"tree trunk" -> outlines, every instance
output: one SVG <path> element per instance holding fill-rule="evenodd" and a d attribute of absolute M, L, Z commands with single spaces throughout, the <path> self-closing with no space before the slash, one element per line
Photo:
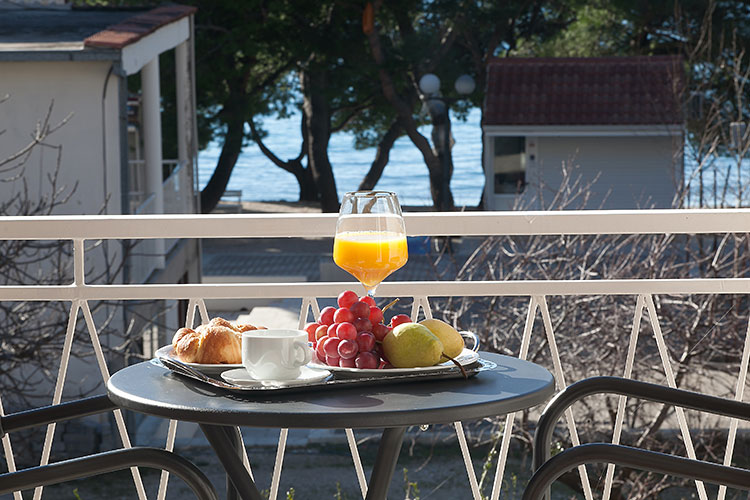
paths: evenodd
<path fill-rule="evenodd" d="M 432 122 L 432 140 L 435 152 L 439 160 L 439 169 L 429 168 L 429 173 L 431 192 L 436 209 L 440 211 L 451 211 L 455 209 L 454 202 L 450 186 L 453 170 L 451 147 L 451 127 L 448 103 L 441 100 L 430 100 L 428 105 Z"/>
<path fill-rule="evenodd" d="M 371 32 L 366 33 L 373 57 L 379 68 L 378 73 L 381 83 L 383 94 L 396 111 L 402 126 L 414 145 L 418 148 L 422 155 L 429 172 L 432 198 L 434 207 L 439 210 L 440 205 L 447 203 L 448 197 L 438 198 L 438 194 L 443 191 L 442 168 L 440 159 L 432 150 L 427 139 L 419 133 L 412 115 L 413 110 L 411 105 L 398 94 L 396 87 L 390 75 L 385 68 L 386 61 L 385 54 L 381 45 L 376 25 Z M 383 2 L 377 0 L 374 4 L 376 12 Z M 448 185 L 448 193 L 451 190 Z"/>
<path fill-rule="evenodd" d="M 402 133 L 402 128 L 398 119 L 395 119 L 383 137 L 378 145 L 375 158 L 372 163 L 370 168 L 358 187 L 358 190 L 372 190 L 379 180 L 389 159 L 389 154 L 395 142 Z"/>
<path fill-rule="evenodd" d="M 300 188 L 299 201 L 305 201 L 310 202 L 319 200 L 319 194 L 310 168 L 304 168 L 300 160 L 295 159 L 291 161 L 297 163 L 301 166 L 299 170 L 295 170 L 294 174 Z"/>
<path fill-rule="evenodd" d="M 252 120 L 248 122 L 251 132 L 252 138 L 263 154 L 277 166 L 294 175 L 298 183 L 300 191 L 299 201 L 315 201 L 319 198 L 316 186 L 309 168 L 305 168 L 301 160 L 306 156 L 307 146 L 307 138 L 304 113 L 301 120 L 302 126 L 302 135 L 303 141 L 300 154 L 295 158 L 290 160 L 284 161 L 277 156 L 265 145 Z"/>
<path fill-rule="evenodd" d="M 332 169 L 327 152 L 328 145 L 331 133 L 331 113 L 329 105 L 324 93 L 327 82 L 325 70 L 311 68 L 302 72 L 301 79 L 304 99 L 303 104 L 304 114 L 306 122 L 308 167 L 311 171 L 317 190 L 320 194 L 320 201 L 323 212 L 337 212 L 339 208 L 338 196 Z"/>
<path fill-rule="evenodd" d="M 300 188 L 300 201 L 316 201 L 320 199 L 320 195 L 312 174 L 311 166 L 306 167 L 302 165 L 302 159 L 307 156 L 308 144 L 307 123 L 307 119 L 303 110 L 300 122 L 301 130 L 302 143 L 300 155 L 293 161 L 297 162 L 301 168 L 300 175 L 295 174 Z"/>
<path fill-rule="evenodd" d="M 246 108 L 245 103 L 246 99 L 244 95 L 235 94 L 228 101 L 222 112 L 227 115 L 227 131 L 220 155 L 215 169 L 210 179 L 202 191 L 200 196 L 201 212 L 205 214 L 209 213 L 215 208 L 225 191 L 233 169 L 242 150 L 245 118 L 244 113 Z"/>

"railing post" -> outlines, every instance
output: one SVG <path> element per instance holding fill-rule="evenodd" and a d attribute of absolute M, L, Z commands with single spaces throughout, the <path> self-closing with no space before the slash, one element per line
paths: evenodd
<path fill-rule="evenodd" d="M 160 82 L 158 57 L 145 64 L 141 72 L 143 100 L 143 120 L 144 132 L 143 136 L 146 179 L 146 190 L 154 195 L 153 214 L 164 214 L 162 150 L 161 107 L 159 83 Z M 165 268 L 164 252 L 165 253 L 164 239 L 155 239 L 153 243 L 153 251 L 155 255 L 155 268 Z"/>

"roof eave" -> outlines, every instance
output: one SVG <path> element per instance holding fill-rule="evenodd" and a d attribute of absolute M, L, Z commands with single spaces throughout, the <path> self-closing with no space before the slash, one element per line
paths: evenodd
<path fill-rule="evenodd" d="M 121 56 L 120 50 L 104 49 L 96 49 L 94 50 L 81 48 L 73 50 L 72 47 L 43 49 L 38 48 L 26 48 L 18 46 L 10 50 L 4 50 L 0 49 L 0 61 L 5 62 L 47 62 L 64 61 L 68 62 L 73 61 L 79 62 L 100 61 L 110 61 L 119 60 Z"/>
<path fill-rule="evenodd" d="M 682 136 L 684 132 L 684 125 L 678 124 L 660 124 L 658 125 L 482 125 L 483 134 L 489 136 L 529 136 L 588 137 L 649 136 Z"/>

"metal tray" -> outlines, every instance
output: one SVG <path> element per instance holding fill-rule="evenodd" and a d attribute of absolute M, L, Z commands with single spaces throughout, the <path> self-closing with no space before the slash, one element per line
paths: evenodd
<path fill-rule="evenodd" d="M 151 361 L 164 367 L 174 373 L 206 384 L 229 391 L 242 393 L 246 395 L 261 394 L 293 393 L 294 392 L 363 386 L 384 385 L 407 382 L 432 381 L 447 379 L 464 378 L 458 367 L 435 372 L 417 372 L 408 374 L 402 373 L 391 375 L 384 374 L 375 376 L 352 377 L 350 373 L 345 376 L 338 376 L 335 371 L 326 379 L 308 384 L 304 384 L 289 386 L 248 386 L 233 384 L 207 375 L 171 357 L 159 357 Z M 494 369 L 497 365 L 493 362 L 481 359 L 470 365 L 463 366 L 468 377 L 473 377 L 482 371 Z"/>

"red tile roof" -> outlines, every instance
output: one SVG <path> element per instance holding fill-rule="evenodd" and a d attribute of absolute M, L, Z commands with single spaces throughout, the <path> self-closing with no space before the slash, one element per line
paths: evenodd
<path fill-rule="evenodd" d="M 484 109 L 484 125 L 645 125 L 680 124 L 684 121 L 679 99 L 683 80 L 682 58 L 675 56 L 640 56 L 634 57 L 578 58 L 497 58 L 488 63 L 488 75 Z"/>
<path fill-rule="evenodd" d="M 120 49 L 135 42 L 165 25 L 179 20 L 196 12 L 198 8 L 178 5 L 171 5 L 156 8 L 128 18 L 123 21 L 93 35 L 85 39 L 83 44 L 87 47 L 108 48 Z"/>

